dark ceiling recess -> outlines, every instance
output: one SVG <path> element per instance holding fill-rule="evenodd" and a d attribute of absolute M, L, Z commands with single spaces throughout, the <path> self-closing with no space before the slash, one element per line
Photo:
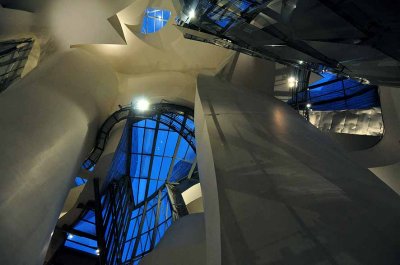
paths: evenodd
<path fill-rule="evenodd" d="M 320 73 L 325 70 L 344 76 L 369 80 L 370 84 L 381 85 L 400 86 L 400 21 L 397 14 L 400 9 L 400 2 L 386 0 L 382 1 L 366 0 L 361 1 L 351 0 L 341 1 L 335 0 L 188 0 L 182 0 L 182 11 L 177 23 L 186 38 L 209 43 L 287 65 Z"/>

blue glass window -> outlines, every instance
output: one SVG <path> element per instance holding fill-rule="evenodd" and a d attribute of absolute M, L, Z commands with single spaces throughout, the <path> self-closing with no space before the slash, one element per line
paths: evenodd
<path fill-rule="evenodd" d="M 380 106 L 380 101 L 377 87 L 372 85 L 363 84 L 353 79 L 343 79 L 334 74 L 327 72 L 321 73 L 322 78 L 314 83 L 310 84 L 309 89 L 310 90 L 298 92 L 295 97 L 299 103 L 301 109 L 305 107 L 307 103 L 311 104 L 311 108 L 314 110 L 326 111 L 337 110 L 366 109 Z M 288 104 L 292 104 L 296 101 L 293 99 L 288 101 Z"/>
<path fill-rule="evenodd" d="M 143 20 L 141 31 L 144 34 L 148 34 L 153 33 L 158 31 L 166 25 L 171 15 L 171 13 L 169 10 L 165 10 L 153 8 L 147 8 L 144 15 Z"/>
<path fill-rule="evenodd" d="M 96 237 L 95 215 L 93 210 L 87 210 L 79 220 L 74 226 L 73 229 L 84 234 L 80 235 L 80 236 L 70 233 L 67 234 L 67 238 L 64 245 L 67 247 L 72 248 L 95 255 L 98 255 L 98 250 L 97 241 L 90 238 L 88 238 L 92 236 Z M 87 237 L 82 235 L 87 234 Z"/>
<path fill-rule="evenodd" d="M 130 260 L 135 260 L 139 261 L 142 256 L 144 255 L 153 247 L 151 242 L 154 241 L 154 245 L 156 245 L 164 234 L 167 229 L 172 223 L 172 212 L 168 197 L 166 188 L 161 189 L 158 195 L 139 208 L 132 212 L 131 219 L 126 241 L 124 247 L 122 258 L 123 262 Z M 160 199 L 160 204 L 157 203 Z M 157 213 L 158 215 L 158 223 L 157 220 Z"/>
<path fill-rule="evenodd" d="M 185 122 L 189 121 L 187 126 L 192 130 L 194 126 L 193 121 L 186 119 L 181 115 L 175 115 L 167 114 L 150 119 L 139 121 L 133 124 L 132 135 L 131 178 L 134 200 L 137 205 L 153 194 L 169 179 L 178 180 L 187 175 L 193 162 L 195 155 L 193 148 L 188 143 L 178 132 L 182 129 L 182 125 L 186 126 Z M 185 161 L 185 163 L 178 163 L 181 161 Z M 174 159 L 174 164 L 171 163 Z"/>
<path fill-rule="evenodd" d="M 181 115 L 171 114 L 163 114 L 150 119 L 135 122 L 132 126 L 132 144 L 131 169 L 130 174 L 135 205 L 142 205 L 132 213 L 128 233 L 122 256 L 123 261 L 134 260 L 133 264 L 137 261 L 159 242 L 164 233 L 172 223 L 172 212 L 167 193 L 166 182 L 177 182 L 188 175 L 196 156 L 192 146 L 178 133 L 182 131 L 187 134 L 194 129 L 193 121 Z"/>
<path fill-rule="evenodd" d="M 87 179 L 83 178 L 78 176 L 78 177 L 75 178 L 75 182 L 76 186 L 79 186 L 85 184 L 87 181 Z"/>
<path fill-rule="evenodd" d="M 64 245 L 67 247 L 89 253 L 89 254 L 98 255 L 97 241 L 85 237 L 75 236 L 77 235 L 68 234 L 68 237 Z"/>
<path fill-rule="evenodd" d="M 118 220 L 125 224 L 126 237 L 117 245 L 121 247 L 122 262 L 132 264 L 138 264 L 141 258 L 154 248 L 160 240 L 173 221 L 173 214 L 166 182 L 175 183 L 187 177 L 196 158 L 196 154 L 193 147 L 194 137 L 194 122 L 187 117 L 177 114 L 168 113 L 141 120 L 133 120 L 127 123 L 122 137 L 114 156 L 107 178 L 116 180 L 125 178 L 126 187 L 131 188 L 133 200 L 131 211 L 122 217 L 122 213 L 117 213 Z M 95 215 L 93 210 L 87 210 L 73 227 L 71 231 L 79 231 L 79 236 L 68 234 L 65 246 L 92 254 L 98 255 L 96 240 L 91 239 L 96 237 Z M 108 246 L 115 246 L 112 238 L 113 232 L 112 224 L 108 221 L 115 217 L 110 206 L 112 201 L 107 194 L 102 197 L 103 212 L 102 213 L 106 237 L 111 238 Z M 113 203 L 121 202 L 123 204 L 125 197 Z M 109 259 L 110 251 L 107 255 L 107 261 Z M 131 141 L 127 141 L 130 136 L 131 131 Z M 130 151 L 130 156 L 126 154 Z"/>
<path fill-rule="evenodd" d="M 215 23 L 223 28 L 225 28 L 231 21 L 231 19 L 229 18 L 222 18 L 224 19 L 216 20 Z"/>

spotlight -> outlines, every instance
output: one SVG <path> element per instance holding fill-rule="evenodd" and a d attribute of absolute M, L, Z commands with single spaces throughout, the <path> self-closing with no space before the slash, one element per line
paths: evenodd
<path fill-rule="evenodd" d="M 194 19 L 196 15 L 195 12 L 195 11 L 193 8 L 191 11 L 190 9 L 188 16 L 190 21 L 193 17 Z"/>
<path fill-rule="evenodd" d="M 311 108 L 312 105 L 309 103 L 307 103 L 306 107 L 309 108 Z"/>
<path fill-rule="evenodd" d="M 303 64 L 305 62 L 301 60 L 300 59 L 299 64 Z"/>
<path fill-rule="evenodd" d="M 296 86 L 298 81 L 293 77 L 289 77 L 288 80 L 288 84 L 289 88 L 292 88 Z"/>
<path fill-rule="evenodd" d="M 100 250 L 98 248 L 96 251 L 97 256 L 98 255 L 100 254 Z"/>
<path fill-rule="evenodd" d="M 143 98 L 139 99 L 138 99 L 133 106 L 135 110 L 144 111 L 145 111 L 149 110 L 150 106 L 150 102 L 146 99 Z"/>
<path fill-rule="evenodd" d="M 72 234 L 68 234 L 68 239 L 72 239 L 74 236 Z"/>

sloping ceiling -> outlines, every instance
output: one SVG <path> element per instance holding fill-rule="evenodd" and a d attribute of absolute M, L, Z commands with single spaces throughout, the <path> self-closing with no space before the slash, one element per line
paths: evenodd
<path fill-rule="evenodd" d="M 174 19 L 177 15 L 174 8 L 172 1 L 157 1 L 139 0 L 117 14 L 127 43 L 127 45 L 82 45 L 74 46 L 82 48 L 102 57 L 110 62 L 118 72 L 126 74 L 140 74 L 158 71 L 175 71 L 195 73 L 206 70 L 214 72 L 222 67 L 232 52 L 221 48 L 184 39 L 181 33 L 174 25 Z M 140 29 L 143 17 L 144 10 L 148 6 L 171 10 L 171 17 L 166 26 L 159 31 L 155 33 L 147 35 L 140 33 Z"/>

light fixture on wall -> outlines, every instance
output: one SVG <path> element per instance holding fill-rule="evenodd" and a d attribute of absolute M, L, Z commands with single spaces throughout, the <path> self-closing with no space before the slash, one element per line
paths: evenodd
<path fill-rule="evenodd" d="M 134 100 L 133 107 L 134 109 L 140 111 L 146 111 L 150 109 L 150 102 L 145 98 L 140 98 L 135 101 Z"/>
<path fill-rule="evenodd" d="M 192 9 L 189 11 L 188 18 L 190 20 L 192 19 L 195 18 L 196 14 L 195 15 L 195 11 L 196 10 Z"/>
<path fill-rule="evenodd" d="M 292 88 L 296 86 L 298 82 L 298 80 L 297 80 L 293 77 L 289 77 L 288 80 L 288 84 L 289 88 Z"/>

